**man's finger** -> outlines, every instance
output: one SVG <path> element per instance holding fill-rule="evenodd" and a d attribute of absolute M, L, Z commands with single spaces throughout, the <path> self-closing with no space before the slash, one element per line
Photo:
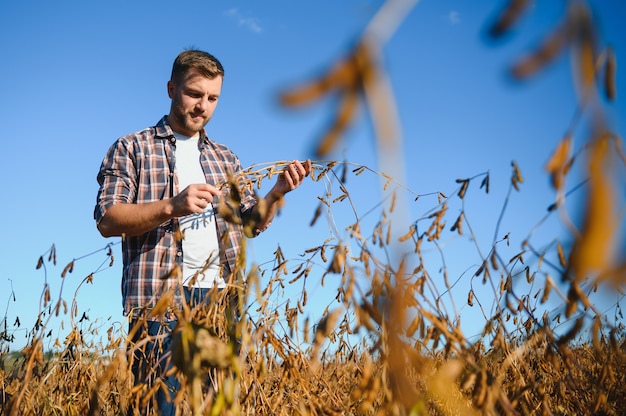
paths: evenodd
<path fill-rule="evenodd" d="M 307 175 L 307 170 L 302 164 L 300 161 L 296 160 L 297 161 L 292 162 L 291 166 L 294 166 L 295 170 L 295 171 L 300 179 Z"/>

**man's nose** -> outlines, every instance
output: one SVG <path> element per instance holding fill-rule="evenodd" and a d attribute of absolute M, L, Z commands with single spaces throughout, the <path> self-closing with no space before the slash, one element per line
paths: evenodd
<path fill-rule="evenodd" d="M 198 100 L 198 101 L 196 104 L 196 108 L 201 110 L 204 111 L 208 108 L 209 101 L 207 100 L 209 99 L 202 98 Z"/>

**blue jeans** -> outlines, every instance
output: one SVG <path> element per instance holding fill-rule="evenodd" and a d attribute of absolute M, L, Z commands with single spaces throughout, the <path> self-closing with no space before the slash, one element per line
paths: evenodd
<path fill-rule="evenodd" d="M 163 416 L 174 416 L 176 411 L 173 401 L 175 395 L 181 386 L 175 374 L 166 377 L 167 372 L 172 368 L 169 352 L 172 340 L 171 334 L 176 326 L 177 321 L 162 322 L 154 321 L 142 322 L 134 319 L 129 325 L 129 331 L 133 330 L 134 326 L 138 324 L 139 328 L 133 337 L 130 345 L 132 346 L 148 337 L 152 338 L 161 335 L 166 335 L 164 338 L 147 342 L 144 346 L 135 351 L 132 364 L 132 369 L 135 385 L 146 384 L 148 390 L 154 385 L 154 381 L 159 377 L 167 387 L 167 393 L 160 388 L 146 406 L 136 409 L 133 405 L 129 410 L 129 415 L 134 415 L 133 410 L 139 410 L 140 415 L 149 414 L 152 408 L 157 409 L 157 413 Z"/>
<path fill-rule="evenodd" d="M 154 397 L 147 406 L 139 409 L 139 414 L 148 414 L 151 408 L 155 408 L 160 416 L 174 416 L 176 412 L 176 407 L 172 401 L 180 388 L 180 383 L 175 373 L 169 375 L 172 365 L 169 353 L 172 341 L 172 334 L 177 324 L 177 320 L 169 321 L 150 321 L 132 320 L 129 324 L 129 332 L 133 331 L 135 325 L 140 325 L 130 342 L 131 347 L 145 339 L 165 335 L 162 339 L 151 340 L 143 347 L 134 352 L 132 367 L 135 385 L 146 384 L 149 390 L 153 385 L 157 377 L 166 384 L 167 392 L 159 388 Z M 192 307 L 207 301 L 208 289 L 189 289 L 185 287 L 184 292 L 186 302 Z M 134 414 L 135 407 L 131 406 L 128 412 L 129 416 Z"/>

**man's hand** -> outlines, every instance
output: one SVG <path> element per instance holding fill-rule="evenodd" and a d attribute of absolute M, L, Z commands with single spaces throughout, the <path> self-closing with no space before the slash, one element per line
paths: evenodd
<path fill-rule="evenodd" d="M 306 177 L 311 173 L 312 167 L 311 161 L 307 160 L 304 164 L 297 160 L 292 162 L 286 167 L 282 171 L 279 175 L 276 183 L 272 189 L 266 196 L 263 201 L 256 205 L 253 215 L 257 217 L 253 225 L 254 229 L 250 230 L 250 236 L 254 236 L 265 230 L 271 223 L 277 211 L 284 203 L 283 198 L 285 194 L 295 189 L 301 185 Z"/>
<path fill-rule="evenodd" d="M 223 195 L 221 190 L 209 184 L 191 184 L 174 198 L 139 204 L 122 203 L 111 206 L 98 224 L 98 228 L 104 237 L 119 236 L 123 234 L 130 236 L 138 235 L 149 231 L 153 229 L 174 217 L 181 217 L 196 213 L 202 213 L 215 196 Z"/>
<path fill-rule="evenodd" d="M 177 195 L 171 199 L 173 217 L 181 217 L 192 214 L 203 212 L 215 196 L 220 196 L 223 194 L 221 190 L 212 185 L 204 183 L 205 184 L 192 184 L 190 185 Z"/>
<path fill-rule="evenodd" d="M 279 175 L 277 181 L 272 190 L 272 193 L 280 194 L 282 196 L 300 186 L 304 180 L 304 178 L 310 174 L 311 170 L 311 161 L 307 160 L 304 164 L 297 160 L 292 162 L 286 167 L 283 170 Z"/>

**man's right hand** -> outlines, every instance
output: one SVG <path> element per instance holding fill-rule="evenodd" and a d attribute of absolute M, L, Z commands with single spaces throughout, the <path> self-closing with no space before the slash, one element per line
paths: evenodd
<path fill-rule="evenodd" d="M 223 194 L 221 190 L 210 184 L 191 184 L 181 192 L 169 201 L 172 203 L 172 217 L 182 217 L 187 215 L 199 213 L 203 212 L 215 196 L 220 196 Z"/>
<path fill-rule="evenodd" d="M 100 232 L 105 237 L 120 236 L 124 234 L 128 236 L 143 234 L 174 218 L 203 212 L 214 197 L 222 195 L 222 191 L 212 185 L 206 184 L 192 184 L 173 198 L 140 204 L 120 203 L 110 206 L 97 226 Z"/>

